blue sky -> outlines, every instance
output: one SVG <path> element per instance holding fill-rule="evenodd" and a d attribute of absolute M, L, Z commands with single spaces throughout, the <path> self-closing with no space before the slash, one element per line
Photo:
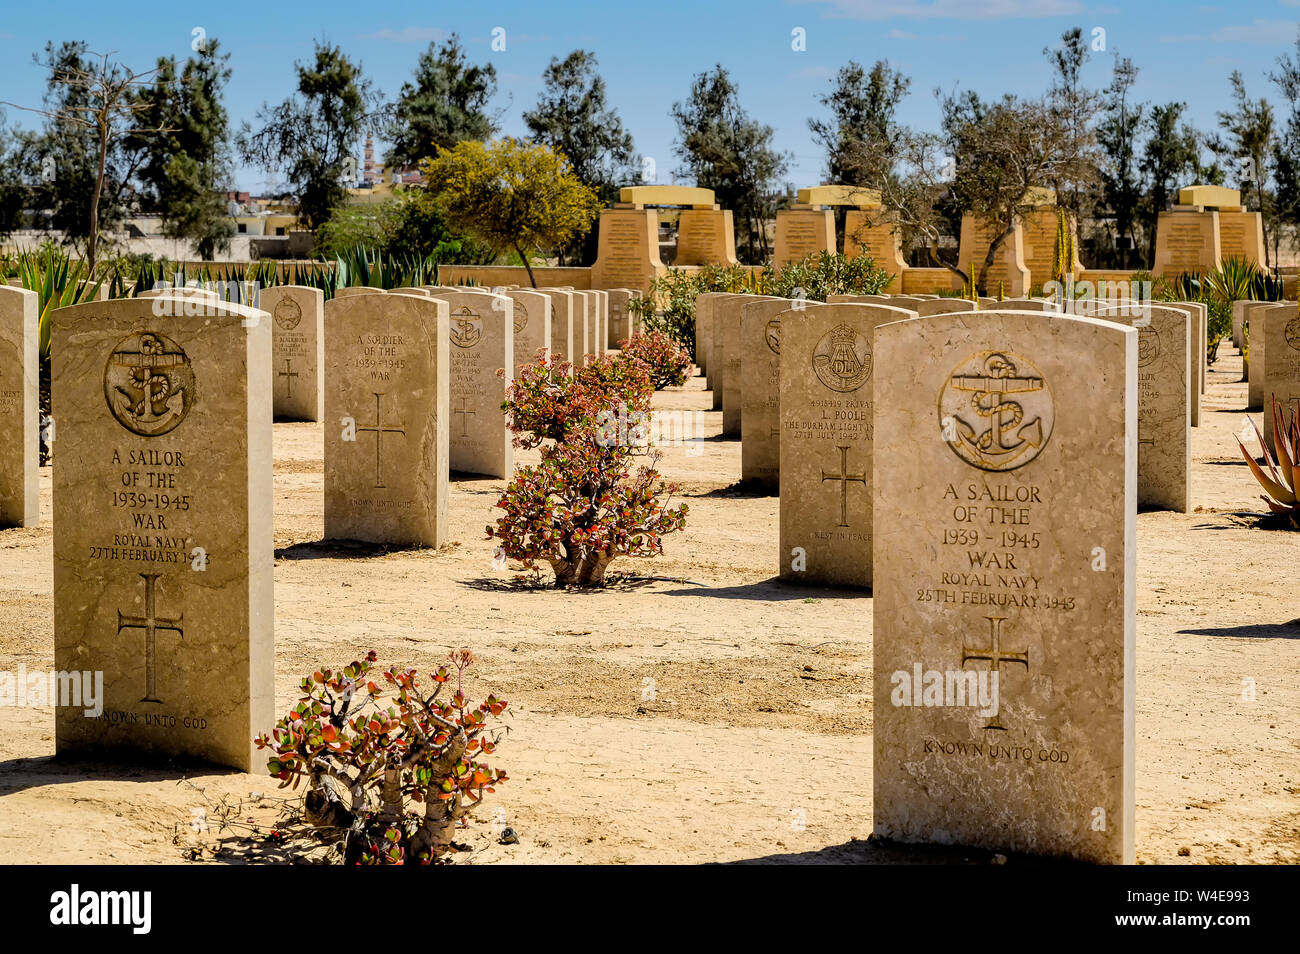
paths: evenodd
<path fill-rule="evenodd" d="M 799 186 L 819 183 L 824 161 L 805 124 L 835 71 L 852 57 L 867 65 L 883 57 L 912 78 L 912 91 L 901 110 L 903 121 L 933 130 L 939 118 L 933 89 L 972 88 L 983 94 L 1039 95 L 1051 80 L 1042 50 L 1070 26 L 1105 30 L 1106 53 L 1094 54 L 1085 74 L 1091 86 L 1106 85 L 1114 52 L 1132 58 L 1140 69 L 1136 95 L 1144 101 L 1185 100 L 1195 123 L 1208 129 L 1229 102 L 1228 74 L 1240 68 L 1253 96 L 1279 100 L 1265 76 L 1279 55 L 1294 48 L 1300 0 L 1255 0 L 1208 6 L 1192 2 L 1092 3 L 1075 0 L 755 0 L 626 4 L 580 0 L 557 3 L 358 3 L 262 4 L 234 1 L 187 12 L 182 6 L 61 0 L 59 4 L 10 5 L 0 26 L 0 100 L 38 106 L 46 77 L 31 58 L 48 40 L 85 39 L 93 51 L 114 51 L 134 69 L 148 68 L 159 55 L 188 56 L 195 27 L 219 38 L 234 68 L 226 102 L 234 122 L 252 118 L 262 101 L 281 101 L 292 89 L 294 60 L 309 58 L 316 37 L 341 45 L 390 98 L 410 76 L 419 53 L 432 41 L 458 31 L 472 58 L 497 66 L 504 133 L 524 133 L 520 114 L 536 101 L 541 72 L 551 58 L 581 48 L 596 52 L 613 103 L 643 155 L 654 158 L 660 182 L 672 181 L 674 128 L 667 110 L 686 94 L 692 75 L 720 62 L 731 72 L 749 113 L 776 128 L 776 145 L 794 155 L 787 179 Z M 268 183 L 264 173 L 240 167 L 238 187 L 259 191 Z M 8 108 L 9 125 L 32 126 L 39 118 Z M 492 32 L 504 28 L 505 50 L 492 51 Z M 806 50 L 792 50 L 792 32 L 804 30 Z"/>

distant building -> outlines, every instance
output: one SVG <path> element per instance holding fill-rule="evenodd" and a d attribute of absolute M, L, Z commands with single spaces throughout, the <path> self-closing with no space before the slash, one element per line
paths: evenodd
<path fill-rule="evenodd" d="M 382 179 L 382 169 L 375 163 L 373 135 L 367 134 L 365 144 L 363 174 L 362 181 L 367 186 L 371 186 Z"/>

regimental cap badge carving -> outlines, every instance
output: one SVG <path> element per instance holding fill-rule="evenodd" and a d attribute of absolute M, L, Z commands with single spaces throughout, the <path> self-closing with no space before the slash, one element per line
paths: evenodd
<path fill-rule="evenodd" d="M 814 350 L 813 359 L 813 369 L 819 380 L 833 391 L 844 393 L 856 390 L 869 380 L 873 367 L 873 357 L 868 339 L 849 325 L 842 323 L 833 328 L 820 339 Z"/>
<path fill-rule="evenodd" d="M 285 330 L 293 330 L 300 323 L 302 316 L 302 310 L 298 303 L 288 296 L 281 298 L 275 305 L 273 316 L 277 324 Z"/>
<path fill-rule="evenodd" d="M 145 437 L 159 436 L 176 428 L 188 414 L 195 401 L 195 379 L 189 358 L 181 347 L 171 339 L 157 332 L 141 331 L 127 336 L 116 345 L 106 361 L 103 384 L 106 401 L 113 416 L 127 430 Z"/>
<path fill-rule="evenodd" d="M 1296 350 L 1300 350 L 1300 315 L 1290 319 L 1284 329 L 1284 336 L 1289 346 Z"/>
<path fill-rule="evenodd" d="M 940 426 L 948 444 L 963 461 L 982 470 L 994 472 L 1010 471 L 1025 465 L 1037 457 L 1049 440 L 1054 425 L 1054 398 L 1043 377 L 1027 359 L 1008 351 L 976 353 L 957 367 L 947 379 L 939 397 Z"/>
<path fill-rule="evenodd" d="M 766 326 L 764 335 L 766 344 L 772 352 L 778 355 L 781 353 L 781 323 L 778 315 L 769 320 Z"/>
<path fill-rule="evenodd" d="M 516 336 L 524 331 L 528 323 L 529 318 L 526 306 L 522 301 L 515 299 L 513 302 L 513 331 Z"/>

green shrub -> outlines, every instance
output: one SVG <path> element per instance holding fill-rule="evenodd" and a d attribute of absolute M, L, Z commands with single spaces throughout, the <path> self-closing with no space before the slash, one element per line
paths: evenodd
<path fill-rule="evenodd" d="M 708 265 L 692 271 L 674 269 L 652 281 L 649 294 L 631 299 L 629 307 L 647 331 L 663 333 L 681 345 L 694 360 L 698 360 L 695 350 L 695 300 L 698 295 L 710 292 L 746 293 L 824 302 L 831 294 L 878 294 L 889 284 L 890 276 L 867 255 L 851 257 L 824 251 L 778 268 L 768 264 L 756 270 L 742 266 Z"/>

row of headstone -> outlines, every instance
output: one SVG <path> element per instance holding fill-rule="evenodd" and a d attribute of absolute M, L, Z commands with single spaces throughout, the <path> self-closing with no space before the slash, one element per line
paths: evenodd
<path fill-rule="evenodd" d="M 601 290 L 546 289 L 532 290 L 512 286 L 493 290 L 514 300 L 515 353 L 518 364 L 531 362 L 543 351 L 583 362 L 588 355 L 615 348 L 634 333 L 635 319 L 627 305 L 634 293 L 627 289 Z M 324 298 L 322 290 L 303 286 L 283 285 L 261 290 L 258 306 L 272 316 L 274 381 L 273 412 L 277 420 L 320 421 L 324 412 Z M 461 293 L 486 293 L 486 288 L 439 286 L 423 286 L 390 290 L 391 293 L 430 296 Z M 350 287 L 339 290 L 335 297 L 340 300 L 384 292 L 378 288 Z"/>
<path fill-rule="evenodd" d="M 1263 432 L 1268 449 L 1276 456 L 1278 449 L 1274 423 L 1273 401 L 1278 403 L 1281 426 L 1287 427 L 1289 415 L 1300 414 L 1300 308 L 1293 302 L 1271 304 L 1251 311 L 1250 346 L 1250 382 L 1252 387 L 1259 380 L 1258 405 L 1262 410 Z"/>
<path fill-rule="evenodd" d="M 552 304 L 565 302 L 566 344 L 570 300 L 591 306 L 592 323 L 582 336 L 596 345 L 609 338 L 600 291 L 549 295 L 526 289 L 344 289 L 326 304 L 317 289 L 283 286 L 263 291 L 260 310 L 229 304 L 203 289 L 159 288 L 136 298 L 91 302 L 55 311 L 52 320 L 52 410 L 59 427 L 59 457 L 53 470 L 55 659 L 58 670 L 104 672 L 104 712 L 92 719 L 74 707 L 60 707 L 55 718 L 58 752 L 124 749 L 165 756 L 195 756 L 250 771 L 256 760 L 251 737 L 273 722 L 272 415 L 324 421 L 326 537 L 433 546 L 446 541 L 448 470 L 508 477 L 512 450 L 500 405 L 517 365 L 552 347 Z M 24 526 L 38 522 L 38 326 L 35 293 L 6 285 L 0 291 L 0 410 L 9 437 L 0 456 L 0 523 Z"/>
<path fill-rule="evenodd" d="M 602 352 L 629 337 L 634 323 L 627 305 L 633 293 L 627 290 L 575 292 L 571 289 L 530 290 L 512 287 L 499 290 L 515 301 L 516 351 L 519 363 L 532 362 L 543 349 L 568 357 Z M 284 285 L 262 289 L 258 301 L 259 307 L 271 315 L 273 335 L 274 396 L 273 413 L 277 420 L 320 421 L 324 412 L 324 298 L 322 290 L 303 286 Z M 486 292 L 484 288 L 455 288 L 447 286 L 422 286 L 414 288 L 392 289 L 392 293 L 428 296 L 462 292 Z M 354 287 L 339 289 L 339 300 L 384 292 L 376 288 Z M 544 321 L 537 319 L 538 308 L 551 312 Z M 152 297 L 166 290 L 145 293 L 143 297 Z M 575 302 L 579 322 L 574 331 Z M 549 326 L 554 337 L 542 337 Z M 607 310 L 616 306 L 617 316 Z"/>
<path fill-rule="evenodd" d="M 971 314 L 973 305 L 873 296 L 825 304 L 716 293 L 697 303 L 697 329 L 712 385 L 727 401 L 740 381 L 743 476 L 780 487 L 780 576 L 806 584 L 872 587 L 875 685 L 875 834 L 900 841 L 957 843 L 1110 862 L 1133 862 L 1135 686 L 1134 682 L 1136 513 L 1142 488 L 1152 502 L 1185 500 L 1191 317 L 1185 310 L 1157 308 L 1129 315 L 1109 308 L 1104 319 L 1056 313 L 1042 303 L 1017 302 Z M 1137 471 L 1144 454 L 1152 487 L 1143 488 Z M 1181 481 L 1161 479 L 1167 468 L 1181 472 Z"/>
<path fill-rule="evenodd" d="M 0 291 L 0 343 L 6 351 L 0 357 L 0 412 L 10 424 L 7 433 L 21 435 L 21 440 L 6 441 L 0 462 L 0 525 L 33 525 L 39 520 L 38 467 L 37 321 L 35 293 L 5 284 Z M 280 420 L 319 421 L 325 417 L 325 303 L 321 289 L 288 285 L 262 289 L 257 304 L 268 315 L 271 334 L 272 415 Z M 548 294 L 524 289 L 510 289 L 506 296 L 513 315 L 513 349 L 518 366 L 541 354 L 584 355 L 634 325 L 627 304 L 632 295 L 628 290 L 579 292 L 554 290 Z M 508 441 L 474 439 L 469 423 L 500 399 L 493 387 L 484 387 L 482 368 L 503 356 L 502 345 L 492 355 L 481 352 L 482 309 L 468 308 L 476 299 L 465 299 L 452 325 L 459 387 L 453 395 L 450 412 L 454 419 L 452 468 L 504 477 L 510 470 Z M 215 293 L 199 288 L 162 287 L 141 293 L 157 317 L 168 318 L 198 312 L 221 300 Z M 427 286 L 423 288 L 394 290 L 394 294 L 418 295 L 485 294 L 484 290 Z M 384 294 L 380 288 L 341 288 L 333 301 L 341 302 Z M 616 299 L 620 311 L 617 323 L 605 319 L 605 304 Z M 580 317 L 575 345 L 573 315 L 576 302 Z M 174 304 L 155 308 L 153 299 L 163 299 Z M 500 342 L 499 334 L 482 340 Z"/>
<path fill-rule="evenodd" d="M 803 551 L 804 574 L 862 572 L 844 553 L 875 552 L 858 581 L 873 585 L 876 718 L 875 832 L 902 841 L 949 841 L 1106 861 L 1132 861 L 1134 556 L 1138 439 L 1138 332 L 1113 322 L 1013 310 L 925 317 L 880 303 L 819 305 L 753 298 L 738 307 L 738 325 L 777 358 L 781 481 L 805 507 L 801 527 L 782 519 L 781 546 Z M 273 719 L 271 413 L 273 316 L 213 301 L 200 314 L 160 317 L 137 300 L 86 303 L 54 314 L 53 394 L 61 444 L 54 476 L 56 666 L 105 672 L 105 709 L 98 719 L 61 706 L 56 723 L 58 751 L 106 747 L 202 757 L 248 770 L 255 762 L 250 737 Z M 458 389 L 468 408 L 501 409 L 497 367 L 512 368 L 517 305 L 541 305 L 530 293 L 356 293 L 331 300 L 324 314 L 327 534 L 372 537 L 380 527 L 414 542 L 437 544 L 446 535 L 446 462 L 455 456 L 451 418 Z M 933 674 L 976 688 L 998 678 L 975 706 L 933 698 Z"/>
<path fill-rule="evenodd" d="M 778 404 L 760 402 L 756 422 L 780 414 L 775 465 L 782 486 L 781 557 L 804 581 L 871 584 L 876 598 L 877 832 L 900 840 L 945 840 L 1110 861 L 1132 858 L 1132 724 L 1133 514 L 1140 497 L 1142 445 L 1163 450 L 1165 426 L 1186 437 L 1192 332 L 1189 312 L 1171 307 L 1097 320 L 1011 308 L 925 317 L 881 302 L 824 305 L 750 296 L 713 314 L 735 314 L 745 412 L 775 379 Z M 169 754 L 194 754 L 248 768 L 250 730 L 270 723 L 270 422 L 272 315 L 212 302 L 198 315 L 159 312 L 128 300 L 63 309 L 55 315 L 54 393 L 63 451 L 55 471 L 56 659 L 61 669 L 104 669 L 110 700 L 100 720 L 59 713 L 59 749 L 121 745 Z M 433 294 L 361 292 L 332 300 L 325 313 L 326 413 L 327 535 L 349 535 L 348 520 L 436 544 L 444 533 L 451 399 L 458 382 L 471 398 L 486 366 L 512 368 L 518 303 L 541 304 L 527 295 L 458 290 Z M 947 672 L 1005 674 L 999 711 L 978 713 L 927 703 L 930 676 Z M 1184 396 L 1164 399 L 1164 380 L 1182 380 Z M 1155 399 L 1143 412 L 1144 385 Z"/>
<path fill-rule="evenodd" d="M 358 290 L 322 304 L 311 289 L 279 289 L 256 311 L 183 290 L 59 309 L 52 317 L 52 396 L 59 451 L 54 473 L 54 587 L 56 668 L 104 672 L 104 713 L 91 719 L 74 707 L 60 707 L 56 716 L 57 751 L 127 749 L 168 756 L 195 756 L 250 771 L 255 761 L 251 737 L 273 722 L 271 403 L 291 395 L 325 420 L 325 524 L 327 537 L 425 545 L 445 542 L 448 469 L 508 476 L 511 448 L 501 408 L 506 382 L 496 369 L 513 369 L 513 338 L 546 348 L 551 338 L 546 296 L 520 289 L 503 296 L 480 291 Z M 0 301 L 0 409 L 24 421 L 5 450 L 30 444 L 35 436 L 34 294 L 6 288 Z M 34 521 L 34 447 L 17 469 L 23 520 Z M 282 370 L 328 384 L 323 393 L 276 387 Z M 271 354 L 277 335 L 289 356 L 305 363 L 276 366 Z M 0 479 L 8 509 L 14 470 L 6 457 Z"/>
<path fill-rule="evenodd" d="M 973 303 L 960 299 L 930 299 L 907 296 L 831 296 L 826 305 L 741 294 L 709 293 L 697 299 L 697 330 L 710 338 L 708 383 L 713 391 L 714 408 L 723 411 L 723 434 L 742 437 L 742 480 L 775 492 L 781 485 L 782 460 L 794 460 L 780 450 L 785 431 L 775 424 L 788 397 L 802 398 L 803 391 L 788 392 L 780 379 L 782 327 L 788 312 L 846 304 L 866 305 L 904 311 L 904 317 L 965 312 L 982 320 L 989 310 L 1037 312 L 1060 316 L 1053 302 L 1033 299 L 1010 300 L 983 306 L 975 313 Z M 1139 397 L 1138 506 L 1187 512 L 1191 509 L 1190 426 L 1198 425 L 1205 364 L 1206 307 L 1193 302 L 1142 306 L 1105 301 L 1075 302 L 1079 314 L 1096 314 L 1140 329 Z M 798 494 L 782 494 L 781 509 L 802 507 Z M 834 408 L 836 414 L 847 415 L 853 407 Z"/>
<path fill-rule="evenodd" d="M 605 312 L 611 293 L 599 290 L 550 290 L 546 293 L 511 286 L 498 295 L 481 288 L 423 287 L 390 290 L 363 287 L 342 289 L 330 303 L 392 295 L 442 298 L 450 302 L 449 333 L 452 345 L 451 434 L 451 469 L 503 478 L 512 470 L 510 444 L 495 426 L 502 397 L 493 369 L 513 363 L 516 367 L 556 351 L 561 355 L 603 353 L 603 342 L 612 335 Z M 279 286 L 262 291 L 260 303 L 272 317 L 276 417 L 295 420 L 319 421 L 324 411 L 324 353 L 326 308 L 320 290 L 296 286 Z M 368 359 L 376 366 L 384 366 L 390 346 L 375 344 Z M 477 419 L 494 421 L 485 435 L 472 424 Z M 513 326 L 509 335 L 494 327 L 507 317 Z M 630 293 L 618 296 L 624 314 Z M 381 306 L 372 304 L 364 312 L 368 316 Z M 507 348 L 514 354 L 514 362 L 506 361 Z M 575 310 L 582 320 L 574 324 Z"/>
<path fill-rule="evenodd" d="M 1291 388 L 1285 378 L 1292 348 L 1289 339 L 1294 338 L 1300 344 L 1300 322 L 1293 324 L 1292 319 L 1297 317 L 1297 304 L 1293 302 L 1272 302 L 1251 301 L 1236 303 L 1242 306 L 1239 312 L 1234 307 L 1234 338 L 1241 337 L 1239 346 L 1245 356 L 1248 408 L 1262 410 L 1266 432 L 1272 434 L 1272 400 L 1275 394 L 1281 402 Z M 1271 342 L 1283 342 L 1282 349 L 1275 352 L 1270 376 L 1270 346 Z M 1241 322 L 1239 327 L 1236 322 L 1239 315 Z"/>

